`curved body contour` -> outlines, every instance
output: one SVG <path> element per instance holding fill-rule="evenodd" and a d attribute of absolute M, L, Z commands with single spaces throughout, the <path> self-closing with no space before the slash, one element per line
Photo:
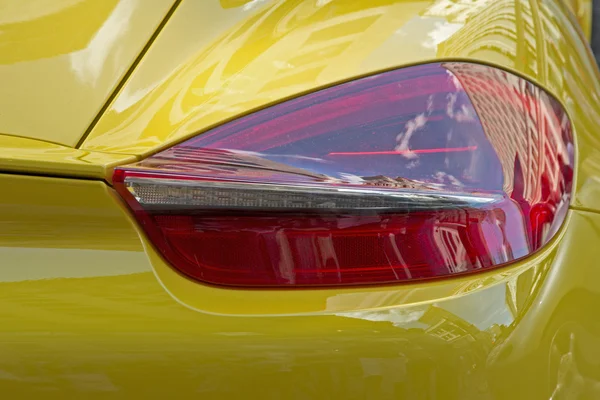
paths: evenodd
<path fill-rule="evenodd" d="M 11 33 L 0 37 L 0 105 L 0 188 L 0 389 L 11 397 L 65 397 L 110 395 L 114 397 L 295 398 L 425 398 L 466 399 L 598 398 L 600 394 L 600 301 L 598 260 L 600 256 L 600 122 L 598 70 L 586 43 L 591 2 L 552 0 L 290 1 L 151 1 L 152 5 L 136 1 L 63 0 L 34 10 L 10 6 L 0 19 L 0 30 Z M 236 290 L 203 286 L 174 272 L 156 253 L 109 184 L 112 168 L 144 157 L 237 116 L 296 95 L 339 82 L 393 68 L 440 60 L 472 61 L 503 68 L 537 83 L 558 99 L 570 116 L 576 140 L 576 175 L 571 209 L 558 235 L 536 255 L 504 268 L 453 279 L 380 287 L 284 291 Z M 52 27 L 73 24 L 81 39 Z"/>

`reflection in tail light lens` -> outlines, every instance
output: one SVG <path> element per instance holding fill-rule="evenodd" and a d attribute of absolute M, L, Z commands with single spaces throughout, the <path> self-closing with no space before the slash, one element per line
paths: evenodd
<path fill-rule="evenodd" d="M 557 101 L 533 84 L 501 70 L 466 62 L 423 65 L 387 72 L 345 83 L 281 103 L 220 126 L 135 164 L 116 169 L 114 177 L 115 187 L 129 205 L 151 241 L 171 265 L 191 277 L 209 284 L 258 287 L 380 284 L 456 275 L 500 266 L 533 253 L 547 242 L 563 221 L 570 194 L 574 160 L 570 121 Z"/>

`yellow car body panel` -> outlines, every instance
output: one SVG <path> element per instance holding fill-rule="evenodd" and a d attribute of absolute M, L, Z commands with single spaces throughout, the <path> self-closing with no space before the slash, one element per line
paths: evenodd
<path fill-rule="evenodd" d="M 599 74 L 585 41 L 586 1 L 535 0 L 301 1 L 208 1 L 156 2 L 161 6 L 144 14 L 155 27 L 130 31 L 154 42 L 145 50 L 140 41 L 128 62 L 135 67 L 122 84 L 99 85 L 97 99 L 106 99 L 111 88 L 120 86 L 104 112 L 99 114 L 103 100 L 87 104 L 85 122 L 63 107 L 73 89 L 51 92 L 60 98 L 48 109 L 35 98 L 19 115 L 6 116 L 0 106 L 0 134 L 3 121 L 13 121 L 20 137 L 0 136 L 0 208 L 0 390 L 8 398 L 136 398 L 288 398 L 527 399 L 600 398 L 600 267 L 600 147 Z M 201 285 L 178 274 L 161 259 L 108 183 L 113 165 L 131 162 L 235 117 L 295 95 L 363 75 L 412 64 L 450 59 L 478 62 L 501 67 L 532 80 L 556 96 L 569 113 L 576 134 L 577 173 L 571 210 L 557 236 L 537 254 L 501 269 L 451 279 L 378 287 L 307 290 L 232 290 Z M 47 121 L 52 111 L 55 118 L 46 131 L 27 129 L 38 112 Z M 24 85 L 25 69 L 20 80 L 3 81 L 14 94 L 22 88 L 24 98 L 35 94 Z M 100 65 L 115 77 L 131 67 L 125 63 Z M 150 8 L 147 3 L 121 0 L 138 10 Z M 69 88 L 69 78 L 54 76 L 55 82 Z M 94 9 L 102 2 L 73 2 Z M 162 21 L 166 22 L 154 40 L 151 33 Z M 37 91 L 48 97 L 48 86 L 38 86 Z M 15 48 L 2 58 L 19 57 Z M 94 16 L 80 13 L 81 23 Z M 9 64 L 17 72 L 19 62 Z"/>
<path fill-rule="evenodd" d="M 600 82 L 595 62 L 568 5 L 561 0 L 535 1 L 510 0 L 476 1 L 421 0 L 415 1 L 382 0 L 370 2 L 318 1 L 252 1 L 238 7 L 222 8 L 215 2 L 182 2 L 142 60 L 83 143 L 81 149 L 146 156 L 230 119 L 303 92 L 379 71 L 419 63 L 447 60 L 464 60 L 498 66 L 523 76 L 545 88 L 562 102 L 571 117 L 579 144 L 579 174 L 573 203 L 580 208 L 600 209 L 598 180 L 600 152 L 596 149 L 600 110 L 597 106 L 600 92 Z"/>
<path fill-rule="evenodd" d="M 564 0 L 571 10 L 571 11 L 576 18 L 585 36 L 588 40 L 591 38 L 592 30 L 592 20 L 593 14 L 592 10 L 593 4 L 593 0 Z"/>
<path fill-rule="evenodd" d="M 143 2 L 132 0 L 36 0 L 32 1 L 0 0 L 0 133 L 48 141 L 74 147 L 91 124 L 134 61 L 151 38 L 175 0 L 148 0 Z"/>
<path fill-rule="evenodd" d="M 540 254 L 514 266 L 458 279 L 357 291 L 363 300 L 358 302 L 351 289 L 308 290 L 272 293 L 270 306 L 266 295 L 261 303 L 265 312 L 253 307 L 257 294 L 238 290 L 248 298 L 224 291 L 219 297 L 199 290 L 196 295 L 216 311 L 251 311 L 245 317 L 203 312 L 175 301 L 172 294 L 181 289 L 155 277 L 163 273 L 151 261 L 150 247 L 114 192 L 101 181 L 10 175 L 0 175 L 3 196 L 0 206 L 0 255 L 2 262 L 0 274 L 0 390 L 9 398 L 66 398 L 108 396 L 116 398 L 160 398 L 176 392 L 178 398 L 371 398 L 516 399 L 555 398 L 598 398 L 600 331 L 597 321 L 600 247 L 600 214 L 572 210 L 560 234 Z M 285 308 L 288 315 L 266 315 Z M 290 298 L 290 304 L 276 304 Z"/>
<path fill-rule="evenodd" d="M 64 176 L 111 180 L 114 166 L 135 161 L 137 157 L 128 155 L 86 151 L 48 142 L 32 139 L 12 136 L 0 135 L 0 171 L 8 172 L 36 174 L 56 176 Z"/>

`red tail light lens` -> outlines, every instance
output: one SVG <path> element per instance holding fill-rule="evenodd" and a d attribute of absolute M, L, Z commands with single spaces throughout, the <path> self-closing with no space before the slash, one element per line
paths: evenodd
<path fill-rule="evenodd" d="M 190 277 L 210 284 L 254 287 L 381 284 L 453 275 L 497 267 L 533 253 L 546 243 L 563 221 L 571 190 L 573 150 L 570 122 L 557 101 L 529 82 L 501 70 L 469 63 L 446 63 L 417 66 L 378 74 L 312 93 L 254 113 L 211 130 L 138 163 L 115 170 L 115 187 L 127 202 L 151 241 L 172 266 Z"/>

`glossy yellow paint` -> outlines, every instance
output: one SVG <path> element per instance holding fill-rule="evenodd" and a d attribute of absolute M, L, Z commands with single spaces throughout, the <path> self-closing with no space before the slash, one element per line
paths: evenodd
<path fill-rule="evenodd" d="M 582 37 L 562 0 L 536 0 L 298 1 L 222 0 L 218 2 L 183 1 L 79 150 L 67 147 L 79 138 L 63 104 L 74 91 L 66 89 L 55 105 L 56 116 L 43 139 L 64 144 L 41 142 L 20 127 L 23 138 L 0 136 L 0 170 L 99 179 L 85 180 L 0 174 L 0 392 L 9 398 L 67 398 L 71 397 L 162 398 L 176 394 L 178 398 L 410 398 L 475 399 L 600 398 L 600 289 L 600 214 L 586 210 L 600 210 L 600 148 L 599 75 Z M 301 92 L 388 68 L 441 59 L 458 59 L 496 65 L 527 77 L 553 93 L 568 110 L 576 132 L 578 160 L 574 205 L 559 235 L 538 254 L 509 267 L 456 279 L 381 287 L 284 291 L 232 290 L 204 286 L 180 276 L 159 258 L 116 195 L 103 181 L 113 165 L 144 156 L 226 120 Z M 65 1 L 47 3 L 66 11 L 68 4 L 97 8 L 101 2 Z M 110 75 L 124 64 L 103 63 L 100 69 Z M 39 123 L 21 110 L 22 127 Z M 120 0 L 140 11 L 146 2 Z M 48 86 L 34 86 L 47 97 Z M 23 81 L 8 83 L 13 92 Z M 40 122 L 51 117 L 41 109 Z M 19 56 L 14 49 L 2 58 Z"/>
<path fill-rule="evenodd" d="M 81 138 L 138 55 L 155 32 L 174 0 L 30 0 L 0 0 L 0 133 L 45 140 L 68 146 L 75 146 Z"/>
<path fill-rule="evenodd" d="M 79 177 L 112 180 L 113 166 L 135 161 L 137 157 L 121 154 L 113 154 L 80 150 L 56 144 L 32 139 L 10 136 L 0 135 L 0 171 L 9 172 L 22 172 L 34 174 Z"/>
<path fill-rule="evenodd" d="M 10 398 L 58 398 L 108 396 L 115 398 L 161 398 L 176 392 L 178 398 L 374 398 L 515 399 L 552 398 L 594 398 L 598 397 L 600 327 L 592 317 L 600 304 L 598 260 L 600 256 L 600 214 L 572 210 L 559 237 L 540 254 L 518 265 L 464 279 L 373 289 L 374 298 L 359 290 L 360 301 L 350 290 L 297 291 L 284 306 L 276 303 L 286 300 L 283 293 L 273 294 L 270 306 L 265 296 L 260 307 L 247 316 L 214 315 L 181 306 L 157 280 L 159 264 L 152 267 L 147 243 L 114 193 L 102 182 L 0 174 L 3 195 L 0 201 L 0 260 L 0 391 Z M 197 298 L 204 298 L 205 308 L 248 310 L 240 297 L 197 291 Z M 298 311 L 322 311 L 303 315 L 267 316 L 271 310 L 285 307 Z M 252 304 L 256 293 L 241 290 Z M 299 310 L 302 298 L 309 306 Z"/>
<path fill-rule="evenodd" d="M 578 22 L 581 27 L 584 34 L 587 39 L 591 39 L 592 27 L 592 20 L 593 16 L 592 14 L 593 0 L 565 0 L 567 4 L 576 18 Z"/>

